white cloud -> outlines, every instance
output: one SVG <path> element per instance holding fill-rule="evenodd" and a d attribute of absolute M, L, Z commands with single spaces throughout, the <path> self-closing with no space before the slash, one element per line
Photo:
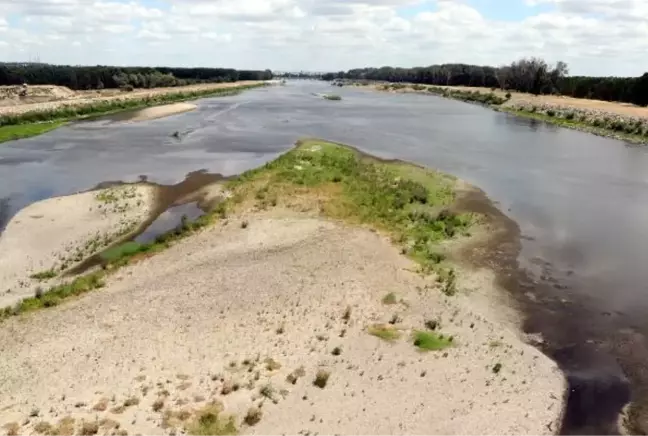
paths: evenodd
<path fill-rule="evenodd" d="M 648 69 L 648 60 L 643 54 L 648 52 L 648 0 L 517 0 L 532 5 L 543 5 L 542 12 L 517 21 L 492 19 L 460 0 L 165 0 L 156 7 L 138 0 L 0 0 L 0 10 L 13 21 L 0 17 L 4 60 L 21 60 L 28 54 L 40 53 L 41 60 L 58 63 L 88 64 L 225 66 L 252 68 L 333 70 L 365 66 L 397 65 L 408 66 L 448 62 L 459 62 L 498 65 L 522 56 L 542 56 L 550 62 L 566 60 L 575 74 L 637 75 Z M 410 13 L 399 13 L 405 7 Z"/>

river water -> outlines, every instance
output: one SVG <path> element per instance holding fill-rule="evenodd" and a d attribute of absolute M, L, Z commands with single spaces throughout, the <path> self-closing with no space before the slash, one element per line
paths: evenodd
<path fill-rule="evenodd" d="M 296 81 L 286 85 L 249 91 L 240 95 L 199 100 L 197 111 L 147 122 L 129 123 L 117 118 L 78 123 L 35 138 L 0 144 L 0 230 L 19 209 L 37 200 L 87 189 L 106 181 L 133 181 L 142 178 L 169 185 L 181 181 L 186 174 L 200 169 L 229 176 L 264 163 L 291 147 L 299 137 L 318 137 L 350 144 L 375 155 L 413 161 L 456 175 L 482 188 L 520 227 L 523 248 L 518 260 L 525 277 L 516 294 L 527 316 L 526 331 L 543 333 L 547 352 L 558 361 L 570 379 L 572 390 L 563 432 L 608 432 L 628 394 L 628 377 L 638 406 L 636 420 L 645 430 L 643 404 L 648 398 L 648 316 L 648 206 L 648 148 L 631 147 L 623 143 L 516 117 L 478 106 L 425 95 L 380 93 L 354 88 L 334 88 L 322 82 Z M 343 96 L 343 101 L 327 101 L 312 93 L 334 92 Z"/>

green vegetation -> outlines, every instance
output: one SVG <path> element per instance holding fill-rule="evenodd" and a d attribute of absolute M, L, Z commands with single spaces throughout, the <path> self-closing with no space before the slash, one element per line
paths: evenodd
<path fill-rule="evenodd" d="M 248 171 L 226 183 L 226 187 L 232 195 L 209 212 L 193 221 L 183 219 L 175 229 L 160 235 L 150 243 L 127 242 L 107 249 L 97 256 L 104 269 L 79 277 L 69 283 L 53 286 L 36 297 L 26 299 L 14 306 L 0 311 L 0 319 L 41 308 L 56 306 L 63 300 L 103 286 L 106 275 L 135 259 L 148 256 L 165 249 L 175 242 L 233 213 L 252 207 L 267 208 L 267 198 L 277 198 L 276 204 L 302 211 L 315 210 L 322 215 L 352 223 L 368 225 L 391 235 L 394 242 L 402 245 L 403 252 L 420 264 L 422 273 L 436 273 L 443 291 L 450 295 L 456 290 L 454 270 L 447 266 L 440 245 L 442 241 L 465 234 L 474 220 L 473 214 L 458 214 L 450 208 L 455 199 L 454 191 L 455 179 L 427 169 L 399 161 L 384 162 L 361 154 L 350 147 L 318 140 L 307 140 L 299 143 L 296 148 L 259 168 Z M 391 327 L 381 328 L 374 326 L 369 333 L 388 340 L 401 335 Z M 341 317 L 348 323 L 351 316 L 350 306 Z M 103 199 L 107 202 L 113 202 L 112 196 L 107 194 Z M 257 194 L 260 190 L 264 193 L 261 200 Z"/>
<path fill-rule="evenodd" d="M 394 341 L 398 339 L 402 336 L 401 332 L 392 326 L 390 325 L 376 324 L 368 328 L 368 333 L 381 339 L 390 342 Z"/>
<path fill-rule="evenodd" d="M 48 132 L 57 128 L 65 123 L 62 121 L 53 121 L 53 122 L 30 124 L 9 125 L 1 126 L 0 129 L 0 143 L 8 141 L 22 139 L 39 135 Z"/>
<path fill-rule="evenodd" d="M 123 258 L 130 257 L 138 253 L 145 252 L 145 245 L 132 241 L 130 241 L 114 247 L 109 248 L 100 254 L 101 259 L 106 263 L 111 263 Z"/>
<path fill-rule="evenodd" d="M 104 286 L 104 281 L 105 273 L 101 272 L 94 273 L 79 277 L 69 283 L 53 286 L 46 291 L 37 296 L 24 299 L 13 307 L 7 307 L 0 311 L 0 321 L 8 317 L 42 308 L 57 306 L 62 300 L 83 294 L 92 290 L 100 288 Z"/>
<path fill-rule="evenodd" d="M 338 95 L 326 94 L 322 97 L 327 100 L 338 101 L 342 100 L 342 97 Z"/>
<path fill-rule="evenodd" d="M 317 193 L 320 211 L 323 215 L 357 224 L 367 224 L 391 234 L 395 241 L 402 244 L 406 253 L 421 264 L 423 271 L 432 272 L 440 266 L 445 258 L 440 252 L 439 242 L 452 237 L 463 235 L 474 220 L 472 214 L 458 214 L 449 207 L 454 201 L 454 178 L 403 162 L 386 162 L 365 156 L 348 147 L 316 140 L 302 141 L 297 148 L 260 168 L 245 173 L 227 185 L 233 192 L 233 207 L 245 203 L 249 204 L 258 186 L 268 186 L 268 195 L 274 194 L 278 199 L 290 199 L 291 203 L 306 202 L 313 192 Z"/>
<path fill-rule="evenodd" d="M 435 351 L 444 349 L 452 346 L 453 340 L 452 336 L 446 337 L 441 334 L 437 334 L 436 332 L 428 331 L 415 331 L 413 344 L 421 350 L 426 351 Z"/>

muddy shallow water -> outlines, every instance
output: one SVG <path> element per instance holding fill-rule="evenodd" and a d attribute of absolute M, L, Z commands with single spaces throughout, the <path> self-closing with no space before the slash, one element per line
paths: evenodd
<path fill-rule="evenodd" d="M 312 94 L 331 92 L 328 84 L 296 81 L 288 86 L 252 90 L 237 96 L 203 99 L 194 112 L 141 123 L 122 123 L 117 119 L 78 123 L 36 138 L 0 144 L 0 229 L 19 208 L 39 199 L 91 188 L 101 182 L 115 180 L 134 181 L 143 176 L 155 183 L 172 184 L 181 181 L 187 173 L 202 169 L 227 176 L 260 165 L 291 147 L 299 137 L 310 136 L 348 143 L 375 155 L 409 160 L 452 173 L 484 189 L 501 209 L 519 224 L 521 233 L 520 274 L 508 283 L 527 316 L 526 331 L 544 334 L 544 349 L 560 363 L 573 386 L 563 432 L 608 432 L 614 429 L 616 414 L 628 398 L 630 382 L 637 403 L 635 423 L 648 430 L 642 405 L 648 400 L 648 345 L 646 341 L 648 304 L 648 190 L 648 148 L 629 147 L 620 142 L 543 124 L 472 105 L 431 96 L 384 94 L 349 88 L 335 89 L 343 101 L 327 101 Z"/>

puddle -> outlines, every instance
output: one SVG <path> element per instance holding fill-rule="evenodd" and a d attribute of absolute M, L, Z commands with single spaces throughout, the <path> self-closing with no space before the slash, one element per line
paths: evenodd
<path fill-rule="evenodd" d="M 162 213 L 145 229 L 134 239 L 135 242 L 143 244 L 153 242 L 157 236 L 168 232 L 176 228 L 182 223 L 183 219 L 194 221 L 205 213 L 196 202 L 171 207 Z"/>
<path fill-rule="evenodd" d="M 151 183 L 156 189 L 156 202 L 153 210 L 148 219 L 144 222 L 130 235 L 115 242 L 100 253 L 96 253 L 65 273 L 66 276 L 81 274 L 92 268 L 103 265 L 101 254 L 111 249 L 127 242 L 134 242 L 143 244 L 155 241 L 156 237 L 172 230 L 182 223 L 183 217 L 189 221 L 194 221 L 212 208 L 218 201 L 218 194 L 209 199 L 209 194 L 202 194 L 202 189 L 214 183 L 226 179 L 221 175 L 202 170 L 189 173 L 183 181 L 174 185 L 160 185 Z M 98 184 L 94 189 L 100 189 L 123 184 L 122 183 L 109 181 Z M 145 177 L 140 177 L 140 183 L 148 183 Z"/>

